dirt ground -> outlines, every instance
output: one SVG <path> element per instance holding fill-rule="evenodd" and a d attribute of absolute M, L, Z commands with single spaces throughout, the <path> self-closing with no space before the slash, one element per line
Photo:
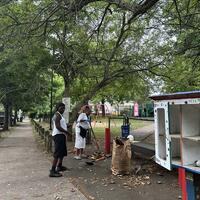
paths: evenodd
<path fill-rule="evenodd" d="M 73 153 L 70 153 L 68 157 L 65 159 L 64 164 L 68 166 L 71 170 L 64 173 L 64 176 L 69 177 L 74 185 L 79 188 L 88 199 L 109 200 L 119 200 L 121 199 L 132 200 L 133 198 L 139 200 L 144 200 L 148 198 L 148 200 L 171 200 L 180 199 L 181 192 L 178 183 L 178 178 L 176 170 L 170 172 L 162 168 L 158 165 L 152 160 L 148 160 L 144 159 L 134 156 L 131 163 L 131 174 L 124 176 L 116 176 L 112 175 L 111 170 L 111 158 L 106 159 L 95 163 L 91 166 L 89 166 L 85 163 L 86 159 L 79 161 L 73 159 Z M 90 145 L 87 149 L 86 153 L 91 154 L 93 149 L 95 152 L 94 146 Z M 68 142 L 69 149 L 72 149 L 72 144 Z"/>

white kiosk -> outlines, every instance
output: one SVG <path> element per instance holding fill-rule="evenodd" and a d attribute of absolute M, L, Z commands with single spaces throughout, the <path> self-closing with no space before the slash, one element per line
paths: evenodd
<path fill-rule="evenodd" d="M 200 174 L 200 167 L 195 167 L 195 161 L 200 160 L 200 91 L 194 91 L 190 92 L 184 92 L 176 93 L 153 96 L 149 97 L 154 100 L 154 107 L 155 129 L 155 150 L 156 162 L 169 170 L 171 170 L 173 166 L 178 167 L 184 168 L 189 171 Z"/>

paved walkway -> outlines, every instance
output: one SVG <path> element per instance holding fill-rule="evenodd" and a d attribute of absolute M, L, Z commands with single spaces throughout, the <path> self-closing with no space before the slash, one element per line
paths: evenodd
<path fill-rule="evenodd" d="M 131 134 L 135 137 L 136 141 L 137 139 L 141 139 L 146 137 L 150 135 L 153 135 L 155 130 L 154 129 L 154 122 L 149 122 L 148 125 L 144 126 L 144 127 L 133 130 L 133 132 Z"/>
<path fill-rule="evenodd" d="M 37 145 L 33 136 L 31 125 L 27 121 L 14 128 L 11 130 L 11 134 L 0 142 L 0 200 L 70 200 L 86 200 L 86 197 L 71 184 L 67 177 L 55 178 L 49 178 L 48 175 L 51 164 L 49 160 L 45 156 L 37 147 Z"/>

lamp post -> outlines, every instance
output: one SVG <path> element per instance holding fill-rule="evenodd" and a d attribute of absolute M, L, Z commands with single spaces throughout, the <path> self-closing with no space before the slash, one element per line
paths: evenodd
<path fill-rule="evenodd" d="M 52 119 L 53 115 L 52 117 L 53 113 L 53 68 L 51 68 L 51 83 L 50 98 L 50 120 L 49 118 L 50 122 L 49 120 L 50 124 L 49 130 L 52 130 Z"/>

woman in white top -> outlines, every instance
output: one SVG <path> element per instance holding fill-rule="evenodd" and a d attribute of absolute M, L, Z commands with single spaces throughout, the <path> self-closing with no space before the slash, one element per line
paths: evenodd
<path fill-rule="evenodd" d="M 88 129 L 89 131 L 90 125 L 89 118 L 88 118 L 91 113 L 91 110 L 89 106 L 87 105 L 86 105 L 82 107 L 81 112 L 79 115 L 75 129 L 76 134 L 75 138 L 75 142 L 76 154 L 74 157 L 76 159 L 81 159 L 82 154 L 85 147 L 86 141 L 86 136 Z"/>
<path fill-rule="evenodd" d="M 62 163 L 64 156 L 67 156 L 66 137 L 69 133 L 67 130 L 67 125 L 65 120 L 63 116 L 62 115 L 64 112 L 65 108 L 65 104 L 61 103 L 58 103 L 56 107 L 56 112 L 53 119 L 53 129 L 52 134 L 55 145 L 54 155 L 53 153 L 54 158 L 52 164 L 52 168 L 51 168 L 49 176 L 52 177 L 59 177 L 63 175 L 58 172 L 60 171 L 65 171 L 67 168 L 63 166 L 62 167 Z"/>

